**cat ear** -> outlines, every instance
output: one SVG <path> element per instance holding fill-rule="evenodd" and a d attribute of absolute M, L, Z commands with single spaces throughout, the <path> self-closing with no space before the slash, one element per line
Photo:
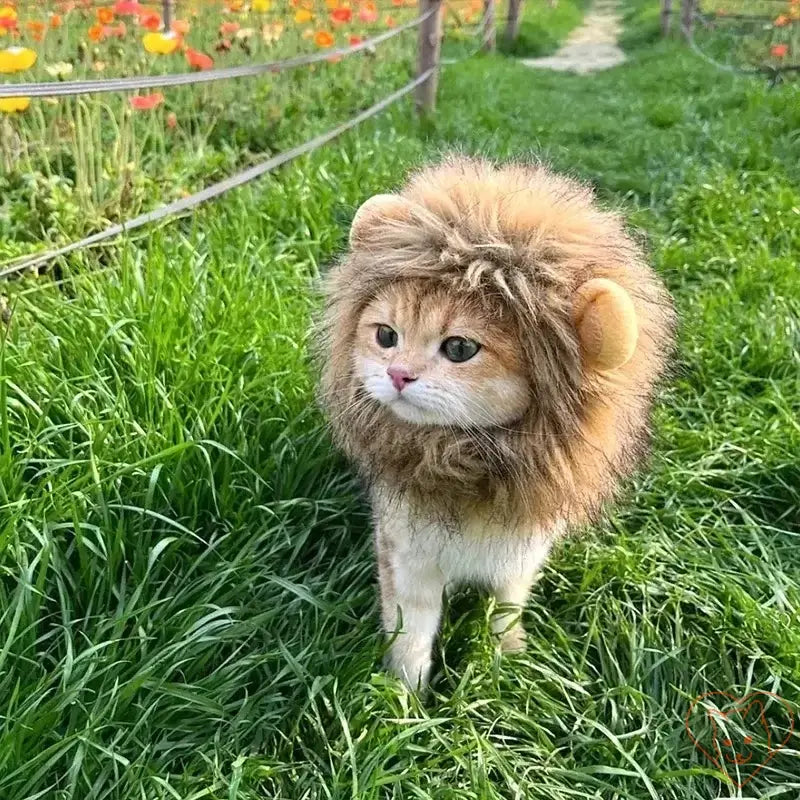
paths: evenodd
<path fill-rule="evenodd" d="M 368 199 L 359 207 L 352 221 L 349 240 L 351 248 L 368 238 L 368 230 L 383 220 L 409 220 L 411 209 L 411 203 L 398 195 L 386 194 L 379 194 Z"/>
<path fill-rule="evenodd" d="M 629 361 L 635 350 L 638 338 L 638 323 L 634 304 L 628 292 L 618 284 L 608 279 L 598 278 L 587 281 L 578 288 L 573 299 L 572 317 L 586 361 L 590 366 L 599 371 L 607 371 L 619 368 Z"/>

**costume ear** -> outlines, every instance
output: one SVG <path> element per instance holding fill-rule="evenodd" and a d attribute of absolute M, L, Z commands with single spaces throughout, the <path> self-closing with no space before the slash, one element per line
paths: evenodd
<path fill-rule="evenodd" d="M 411 203 L 398 195 L 386 194 L 379 194 L 368 199 L 359 207 L 352 221 L 350 232 L 350 246 L 353 247 L 367 239 L 370 228 L 376 225 L 382 220 L 408 220 L 411 212 Z"/>
<path fill-rule="evenodd" d="M 633 356 L 638 338 L 638 323 L 635 308 L 628 292 L 615 282 L 601 277 L 587 281 L 578 288 L 573 299 L 572 319 L 577 331 L 582 350 L 587 363 L 597 371 L 609 371 L 623 366 Z"/>

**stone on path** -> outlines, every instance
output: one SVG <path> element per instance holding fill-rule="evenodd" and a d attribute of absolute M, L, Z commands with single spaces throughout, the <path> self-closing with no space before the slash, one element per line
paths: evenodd
<path fill-rule="evenodd" d="M 580 74 L 607 69 L 623 63 L 626 57 L 617 44 L 621 28 L 617 0 L 598 0 L 587 14 L 582 24 L 572 32 L 563 46 L 553 56 L 531 59 L 520 59 L 521 63 L 529 67 L 574 72 Z"/>

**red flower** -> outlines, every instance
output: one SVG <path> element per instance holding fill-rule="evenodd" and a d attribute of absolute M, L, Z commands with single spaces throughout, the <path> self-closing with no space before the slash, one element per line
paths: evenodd
<path fill-rule="evenodd" d="M 776 58 L 782 58 L 786 56 L 789 48 L 787 44 L 776 44 L 771 47 L 770 52 L 771 55 Z"/>
<path fill-rule="evenodd" d="M 209 56 L 201 52 L 195 50 L 191 48 L 187 48 L 185 52 L 185 56 L 188 63 L 191 67 L 200 70 L 212 69 L 214 63 L 213 59 Z"/>
<path fill-rule="evenodd" d="M 232 22 L 224 22 L 220 25 L 219 32 L 221 36 L 225 36 L 235 34 L 240 28 L 239 23 L 231 21 Z"/>
<path fill-rule="evenodd" d="M 114 13 L 118 15 L 133 15 L 137 16 L 144 13 L 145 9 L 141 6 L 137 0 L 118 0 L 113 7 Z"/>
<path fill-rule="evenodd" d="M 150 12 L 139 17 L 139 24 L 146 29 L 154 32 L 160 30 L 161 26 L 161 19 L 160 15 L 154 12 Z"/>
<path fill-rule="evenodd" d="M 147 95 L 136 95 L 129 98 L 130 104 L 134 110 L 141 111 L 148 111 L 153 109 L 160 105 L 164 102 L 164 95 L 159 92 L 158 92 Z"/>
<path fill-rule="evenodd" d="M 349 23 L 352 18 L 352 12 L 350 8 L 346 7 L 340 7 L 331 11 L 330 17 L 333 22 L 338 23 Z"/>
<path fill-rule="evenodd" d="M 364 41 L 362 37 L 354 34 L 350 35 L 348 41 L 350 46 L 354 46 L 360 44 Z"/>
<path fill-rule="evenodd" d="M 360 7 L 358 14 L 359 20 L 364 23 L 375 23 L 378 19 L 378 12 L 374 2 L 368 2 Z"/>

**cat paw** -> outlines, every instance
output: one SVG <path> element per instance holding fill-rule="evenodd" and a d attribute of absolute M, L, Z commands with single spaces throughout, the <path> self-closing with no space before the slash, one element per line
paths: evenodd
<path fill-rule="evenodd" d="M 386 660 L 386 667 L 389 672 L 404 683 L 409 690 L 414 691 L 424 690 L 428 684 L 432 663 L 430 656 L 406 651 L 404 653 L 405 648 L 393 647 Z"/>
<path fill-rule="evenodd" d="M 524 629 L 521 624 L 516 624 L 501 634 L 500 639 L 500 648 L 503 653 L 510 653 L 508 654 L 523 652 L 526 648 L 526 634 Z"/>

